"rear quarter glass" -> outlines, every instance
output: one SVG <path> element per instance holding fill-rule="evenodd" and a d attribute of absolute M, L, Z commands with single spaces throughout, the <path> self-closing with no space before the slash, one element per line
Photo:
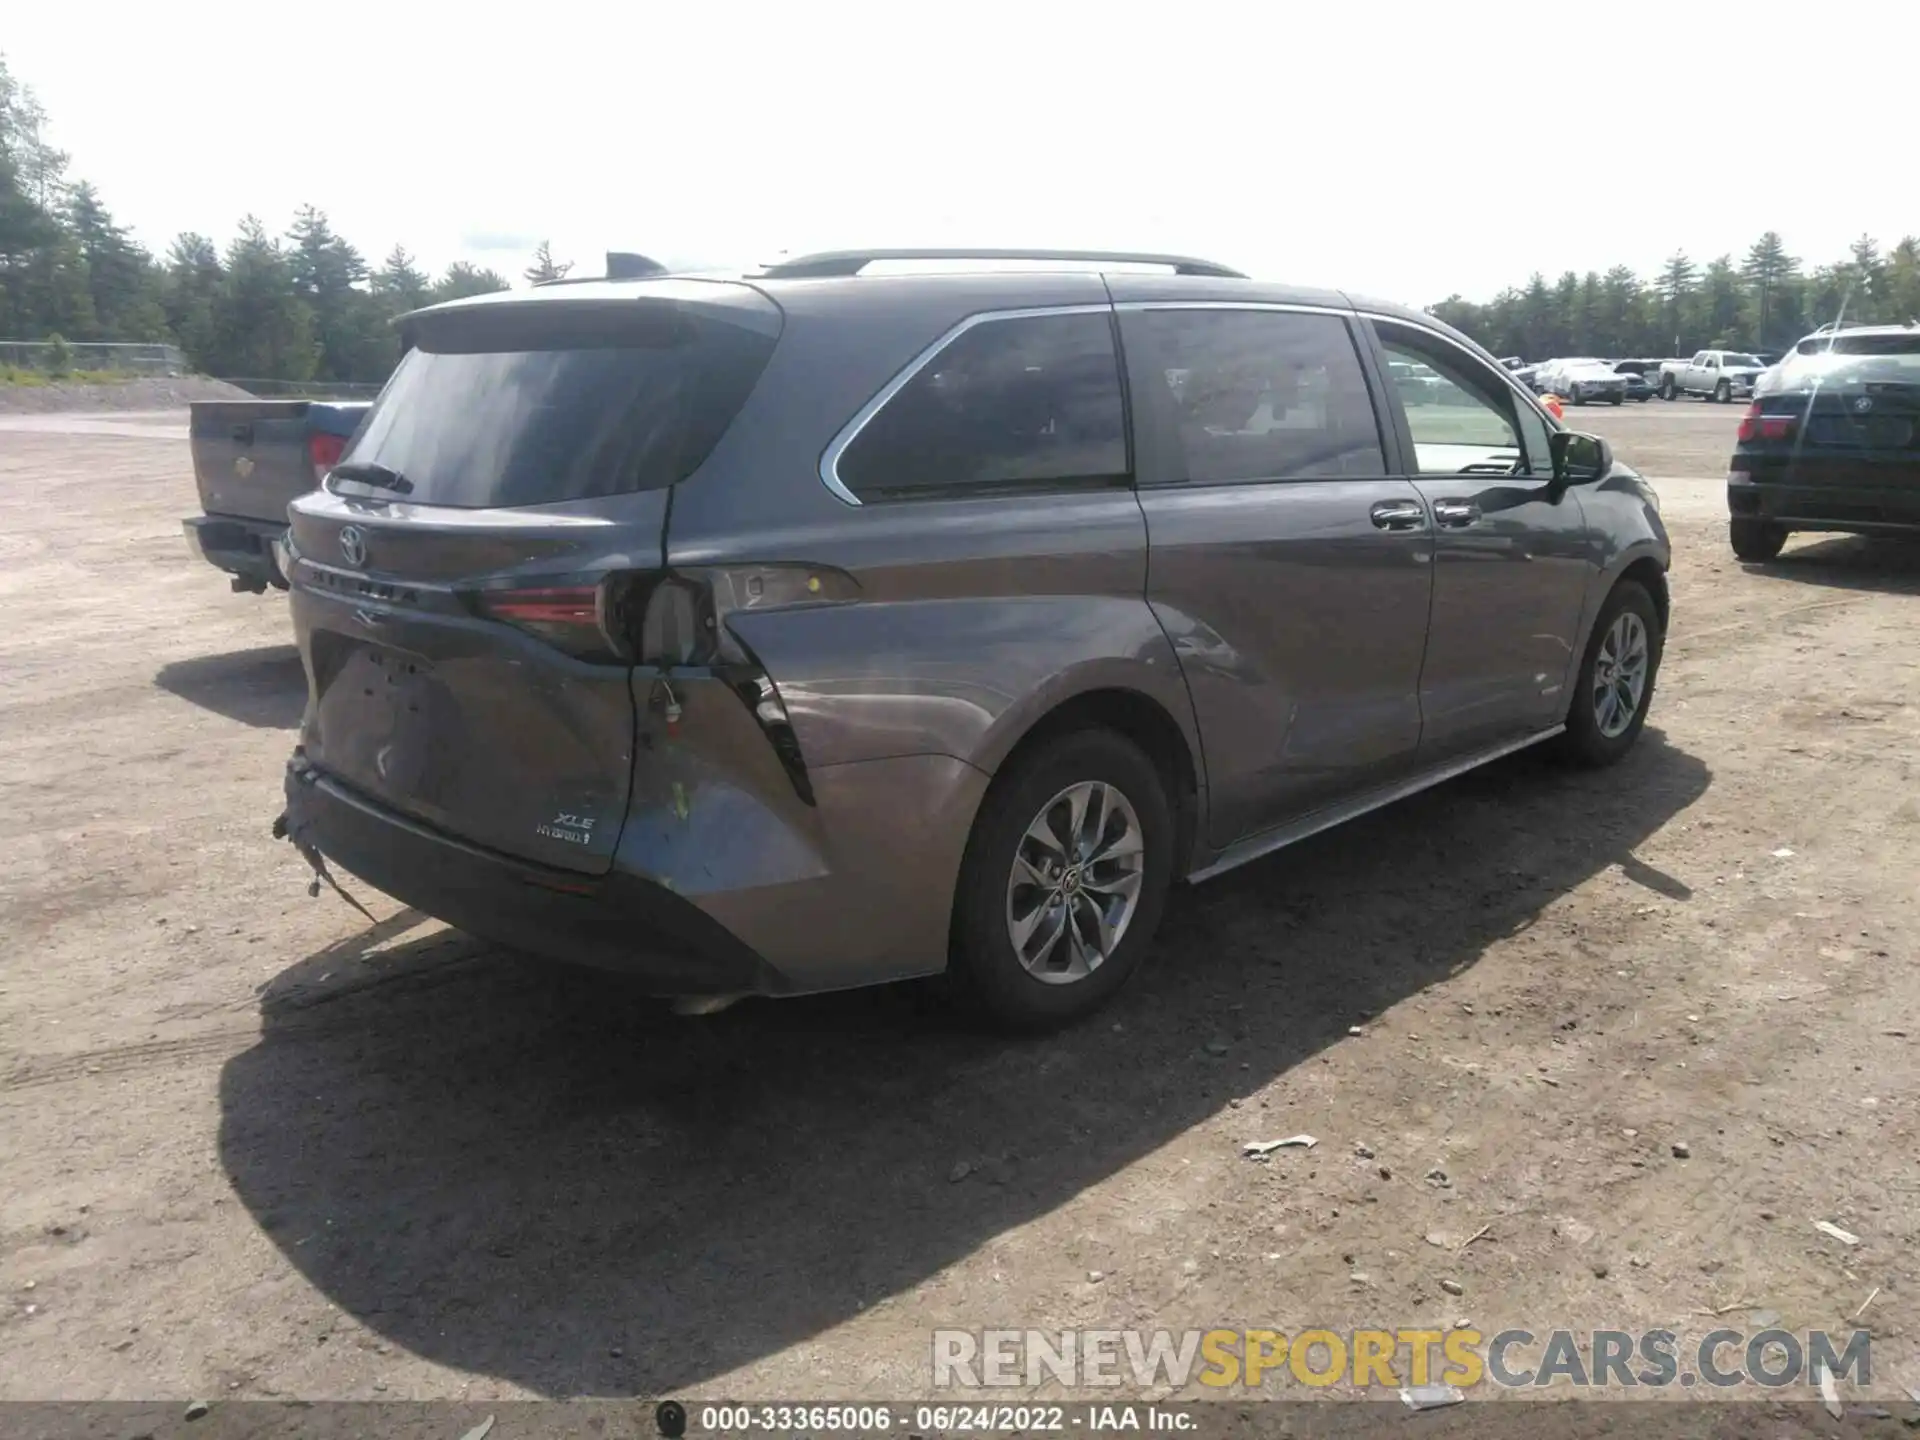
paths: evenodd
<path fill-rule="evenodd" d="M 463 508 L 529 506 L 665 488 L 687 477 L 702 464 L 753 390 L 778 340 L 782 317 L 770 301 L 743 287 L 725 287 L 749 298 L 709 302 L 680 295 L 590 300 L 528 299 L 416 315 L 408 328 L 409 349 L 343 460 L 374 463 L 405 478 L 405 498 L 417 504 Z M 332 487 L 350 495 L 363 487 L 336 476 Z"/>
<path fill-rule="evenodd" d="M 1774 389 L 1839 386 L 1871 383 L 1920 384 L 1920 329 L 1907 333 L 1839 337 L 1830 342 L 1822 340 L 1803 341 L 1778 369 Z"/>

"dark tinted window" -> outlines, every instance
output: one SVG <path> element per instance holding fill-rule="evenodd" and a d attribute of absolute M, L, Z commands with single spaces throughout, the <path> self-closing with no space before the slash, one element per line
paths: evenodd
<path fill-rule="evenodd" d="M 1346 323 L 1338 316 L 1280 312 L 1170 309 L 1145 312 L 1139 331 L 1147 340 L 1150 383 L 1163 383 L 1177 441 L 1173 461 L 1184 465 L 1184 480 L 1201 484 L 1314 477 L 1367 477 L 1386 473 L 1382 445 L 1363 373 Z"/>
<path fill-rule="evenodd" d="M 736 307 L 626 301 L 591 307 L 552 302 L 494 306 L 425 320 L 344 461 L 373 462 L 404 477 L 409 501 L 455 507 L 521 506 L 667 487 L 699 467 L 744 403 L 776 344 L 779 315 Z M 354 494 L 360 483 L 335 477 L 331 487 Z"/>
<path fill-rule="evenodd" d="M 984 321 L 962 332 L 870 419 L 837 460 L 840 482 L 861 498 L 912 495 L 968 487 L 991 487 L 1124 478 L 1128 471 L 1123 409 L 1109 316 L 1101 313 Z"/>

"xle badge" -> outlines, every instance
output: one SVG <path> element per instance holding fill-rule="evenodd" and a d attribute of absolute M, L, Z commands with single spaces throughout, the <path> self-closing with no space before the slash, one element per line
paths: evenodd
<path fill-rule="evenodd" d="M 595 818 L 560 811 L 552 820 L 536 827 L 536 836 L 579 845 L 587 845 L 591 843 Z"/>

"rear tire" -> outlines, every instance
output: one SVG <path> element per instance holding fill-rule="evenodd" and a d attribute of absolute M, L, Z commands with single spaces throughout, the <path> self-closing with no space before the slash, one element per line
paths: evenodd
<path fill-rule="evenodd" d="M 1663 376 L 1659 385 L 1659 397 L 1666 401 L 1674 401 L 1677 397 L 1677 386 L 1671 376 Z"/>
<path fill-rule="evenodd" d="M 1773 522 L 1748 518 L 1731 518 L 1729 529 L 1729 536 L 1732 550 L 1740 561 L 1752 563 L 1765 563 L 1778 557 L 1790 533 L 1785 527 Z"/>
<path fill-rule="evenodd" d="M 1587 400 L 1583 388 L 1577 383 L 1570 387 L 1569 400 L 1576 406 L 1586 406 Z"/>
<path fill-rule="evenodd" d="M 1716 385 L 1713 395 L 1714 402 L 1723 404 L 1730 403 L 1732 397 L 1730 384 L 1723 379 Z"/>
<path fill-rule="evenodd" d="M 1647 589 L 1635 580 L 1618 581 L 1602 607 L 1581 662 L 1563 733 L 1557 745 L 1563 758 L 1590 769 L 1611 765 L 1623 758 L 1639 738 L 1651 704 L 1664 643 L 1657 610 Z"/>
<path fill-rule="evenodd" d="M 974 822 L 955 895 L 949 973 L 957 997 L 1001 1027 L 1029 1031 L 1053 1029 L 1081 1019 L 1108 1002 L 1138 968 L 1160 922 L 1172 873 L 1177 831 L 1161 773 L 1137 745 L 1110 730 L 1085 728 L 1049 740 L 997 775 Z M 1072 794 L 1087 792 L 1078 837 L 1074 831 Z M 1095 960 L 1103 927 L 1117 924 L 1117 939 Z M 1040 916 L 1025 938 L 1024 952 L 1016 949 L 1015 932 L 1031 916 Z M 1057 940 L 1047 947 L 1048 917 L 1058 915 Z M 1122 908 L 1113 903 L 1132 888 L 1132 905 Z"/>
<path fill-rule="evenodd" d="M 1623 404 L 1624 400 L 1624 396 L 1620 395 L 1613 395 L 1609 397 L 1609 403 L 1614 406 L 1619 406 Z"/>

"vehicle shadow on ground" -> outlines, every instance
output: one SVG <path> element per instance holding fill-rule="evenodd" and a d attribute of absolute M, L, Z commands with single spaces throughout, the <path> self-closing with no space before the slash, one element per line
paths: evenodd
<path fill-rule="evenodd" d="M 1774 561 L 1745 567 L 1751 573 L 1771 579 L 1843 589 L 1875 591 L 1896 594 L 1920 594 L 1920 542 L 1890 537 L 1837 536 L 1793 546 Z"/>
<path fill-rule="evenodd" d="M 615 979 L 522 961 L 451 931 L 400 944 L 340 975 L 341 946 L 288 968 L 262 995 L 262 1037 L 222 1071 L 220 1153 L 238 1195 L 287 1259 L 331 1301 L 385 1338 L 436 1362 L 552 1395 L 629 1395 L 678 1391 L 811 1338 L 928 1279 L 1001 1233 L 1054 1210 L 1346 1036 L 1349 1026 L 1473 965 L 1493 942 L 1529 926 L 1550 903 L 1605 868 L 1682 900 L 1688 887 L 1633 857 L 1635 848 L 1708 788 L 1708 767 L 1650 730 L 1635 754 L 1613 771 L 1577 774 L 1524 754 L 1175 897 L 1149 967 L 1110 1010 L 1065 1035 L 1020 1041 L 975 1033 L 927 1005 L 914 986 L 742 1007 L 713 1018 L 677 1021 Z"/>
<path fill-rule="evenodd" d="M 154 685 L 194 704 L 241 723 L 260 728 L 292 729 L 300 725 L 308 691 L 298 649 L 291 645 L 277 645 L 191 658 L 163 665 L 155 674 Z"/>

